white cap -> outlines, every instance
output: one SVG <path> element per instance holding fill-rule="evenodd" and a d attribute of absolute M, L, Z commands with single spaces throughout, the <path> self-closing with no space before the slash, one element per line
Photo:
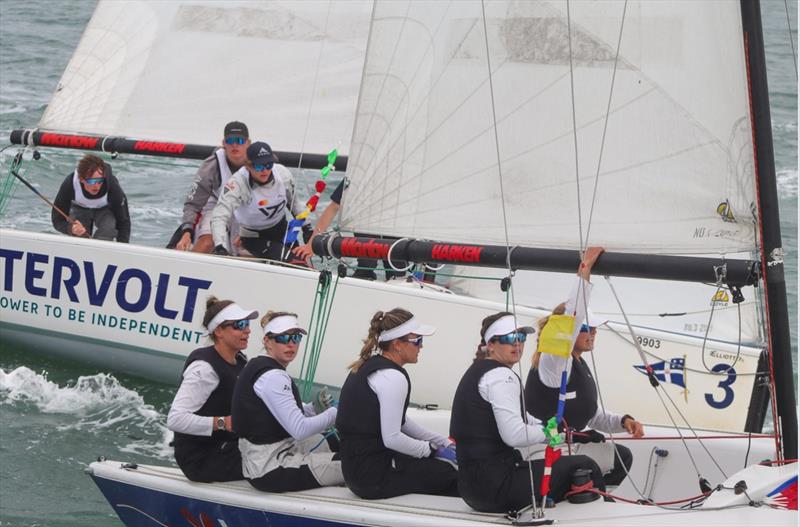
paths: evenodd
<path fill-rule="evenodd" d="M 258 317 L 258 311 L 254 310 L 247 310 L 234 303 L 232 303 L 220 311 L 217 315 L 212 318 L 207 327 L 209 334 L 213 333 L 216 328 L 221 324 L 227 321 L 236 321 L 246 319 L 254 319 Z"/>
<path fill-rule="evenodd" d="M 413 315 L 409 320 L 393 328 L 381 333 L 378 338 L 378 342 L 386 342 L 412 333 L 423 336 L 428 336 L 434 334 L 436 329 L 435 327 L 421 324 Z"/>
<path fill-rule="evenodd" d="M 591 328 L 595 328 L 603 325 L 607 323 L 609 319 L 602 317 L 600 317 L 594 314 L 592 310 L 587 308 L 586 319 L 585 323 Z"/>
<path fill-rule="evenodd" d="M 300 333 L 307 334 L 307 331 L 300 326 L 297 317 L 293 315 L 284 315 L 273 318 L 263 327 L 264 335 L 271 334 L 279 335 L 294 329 L 299 330 Z"/>
<path fill-rule="evenodd" d="M 518 326 L 513 315 L 506 315 L 493 322 L 487 329 L 484 335 L 484 340 L 487 344 L 493 337 L 505 335 L 514 332 L 518 332 L 530 334 L 535 332 L 534 328 L 529 326 Z"/>

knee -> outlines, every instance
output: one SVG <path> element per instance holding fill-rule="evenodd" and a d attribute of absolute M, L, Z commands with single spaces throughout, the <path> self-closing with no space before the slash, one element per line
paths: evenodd
<path fill-rule="evenodd" d="M 633 460 L 633 456 L 631 450 L 623 445 L 617 444 L 616 446 L 617 456 L 619 460 L 624 465 L 626 469 L 630 469 L 632 465 Z"/>

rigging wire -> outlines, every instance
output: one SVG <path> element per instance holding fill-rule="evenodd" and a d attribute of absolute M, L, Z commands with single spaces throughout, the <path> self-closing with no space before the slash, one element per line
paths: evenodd
<path fill-rule="evenodd" d="M 788 0 L 784 0 L 785 11 L 786 11 L 787 26 L 790 43 L 792 51 L 794 70 L 795 68 L 796 80 L 798 77 L 798 68 L 796 52 L 795 46 L 792 34 L 791 20 L 790 17 L 788 5 Z"/>
<path fill-rule="evenodd" d="M 495 101 L 490 52 L 488 40 L 488 30 L 486 18 L 485 0 L 481 0 L 481 8 L 484 33 L 484 41 L 487 61 L 488 81 L 492 114 L 492 127 L 495 143 L 503 222 L 505 242 L 507 252 L 506 263 L 509 279 L 513 274 L 511 266 L 511 254 L 513 250 L 510 243 L 507 214 L 505 204 L 502 167 L 498 134 Z M 538 509 L 535 498 L 535 485 L 532 465 L 528 461 L 527 465 L 531 488 L 531 503 L 534 517 L 539 518 L 544 515 L 544 501 L 546 497 L 542 495 L 542 508 Z M 527 411 L 524 394 L 521 395 L 522 416 L 526 438 L 526 443 L 529 443 Z M 510 280 L 508 291 L 511 300 L 510 305 L 514 320 L 517 321 L 516 304 L 514 294 L 513 280 Z M 520 390 L 522 390 L 522 369 L 521 360 L 517 364 L 519 372 Z M 520 345 L 517 341 L 514 345 Z"/>
<path fill-rule="evenodd" d="M 327 39 L 329 23 L 333 1 L 329 0 L 324 29 L 323 37 L 321 41 L 316 65 L 314 69 L 314 78 L 312 84 L 311 98 L 308 109 L 302 138 L 300 148 L 297 169 L 299 173 L 302 169 L 302 161 L 305 151 L 305 145 L 310 125 L 310 121 L 315 101 L 321 60 Z M 297 190 L 297 185 L 292 185 L 290 200 L 287 206 L 290 210 L 294 203 Z M 281 254 L 281 261 L 287 256 L 288 249 L 287 245 L 282 243 Z M 283 239 L 285 240 L 289 230 L 289 223 L 287 221 Z M 271 177 L 276 178 L 275 173 Z"/>

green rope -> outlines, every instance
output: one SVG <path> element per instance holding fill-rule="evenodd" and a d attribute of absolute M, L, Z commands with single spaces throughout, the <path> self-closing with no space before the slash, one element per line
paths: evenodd
<path fill-rule="evenodd" d="M 310 336 L 304 349 L 299 378 L 302 384 L 301 395 L 302 400 L 309 400 L 314 383 L 314 379 L 321 354 L 323 344 L 338 283 L 338 275 L 334 283 L 333 292 L 330 291 L 331 281 L 331 273 L 327 271 L 322 271 L 320 277 L 311 310 L 312 315 L 309 324 Z"/>
<path fill-rule="evenodd" d="M 2 217 L 16 190 L 18 181 L 12 172 L 15 171 L 19 174 L 24 177 L 29 167 L 27 163 L 23 165 L 23 160 L 21 155 L 16 155 L 10 165 L 5 178 L 0 185 L 0 217 Z"/>

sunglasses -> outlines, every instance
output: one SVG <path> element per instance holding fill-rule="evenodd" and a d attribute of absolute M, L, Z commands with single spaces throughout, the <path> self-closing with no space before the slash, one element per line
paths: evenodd
<path fill-rule="evenodd" d="M 225 138 L 225 144 L 228 145 L 244 145 L 246 141 L 246 139 L 242 137 L 234 136 L 230 136 Z"/>
<path fill-rule="evenodd" d="M 302 340 L 304 334 L 298 333 L 292 334 L 282 334 L 269 337 L 276 342 L 280 344 L 287 344 L 291 342 L 295 344 L 299 344 Z"/>
<path fill-rule="evenodd" d="M 96 177 L 94 178 L 86 178 L 84 181 L 89 185 L 101 184 L 106 179 L 103 177 Z"/>
<path fill-rule="evenodd" d="M 242 331 L 250 327 L 250 319 L 243 319 L 235 321 L 223 323 L 221 327 L 232 327 L 237 330 Z"/>
<path fill-rule="evenodd" d="M 516 342 L 524 343 L 527 339 L 527 335 L 524 333 L 518 332 L 514 332 L 508 334 L 494 337 L 490 340 L 498 342 L 502 344 L 513 344 Z"/>
<path fill-rule="evenodd" d="M 417 347 L 421 347 L 423 342 L 423 336 L 420 336 L 415 338 L 403 339 L 404 341 L 412 344 Z"/>
<path fill-rule="evenodd" d="M 274 163 L 270 162 L 271 163 L 263 164 L 254 164 L 253 166 L 254 170 L 259 172 L 267 170 L 271 170 L 273 167 Z"/>

